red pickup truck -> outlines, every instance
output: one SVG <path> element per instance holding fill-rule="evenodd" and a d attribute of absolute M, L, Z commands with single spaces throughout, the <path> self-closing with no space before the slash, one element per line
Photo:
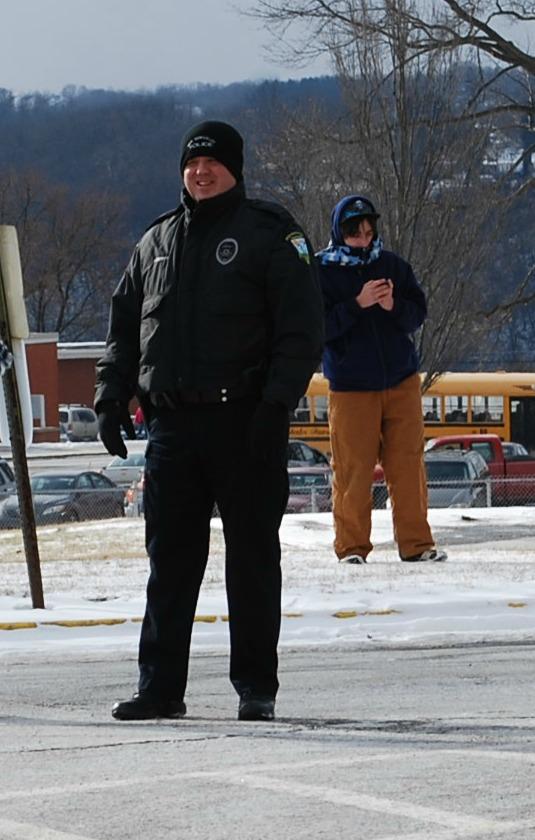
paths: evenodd
<path fill-rule="evenodd" d="M 481 454 L 487 463 L 491 480 L 492 505 L 518 505 L 535 504 L 535 458 L 527 454 L 509 456 L 505 451 L 501 440 L 498 435 L 488 434 L 468 434 L 437 437 L 429 440 L 426 445 L 426 452 L 442 449 L 471 449 Z"/>

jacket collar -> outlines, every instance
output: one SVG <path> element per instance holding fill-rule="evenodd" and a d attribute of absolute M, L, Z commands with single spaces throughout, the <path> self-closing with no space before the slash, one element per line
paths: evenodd
<path fill-rule="evenodd" d="M 198 202 L 194 201 L 188 192 L 183 188 L 181 198 L 185 216 L 186 226 L 194 219 L 204 220 L 218 217 L 239 204 L 245 197 L 245 187 L 243 181 L 241 181 L 229 190 L 214 197 Z"/>

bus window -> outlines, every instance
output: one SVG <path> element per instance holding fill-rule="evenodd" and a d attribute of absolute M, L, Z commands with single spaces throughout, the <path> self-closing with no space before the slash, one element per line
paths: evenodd
<path fill-rule="evenodd" d="M 424 396 L 422 398 L 422 409 L 424 422 L 440 422 L 440 397 Z"/>
<path fill-rule="evenodd" d="M 463 424 L 467 423 L 468 400 L 468 396 L 453 396 L 449 395 L 445 397 L 445 420 L 449 423 L 458 423 Z"/>
<path fill-rule="evenodd" d="M 504 398 L 500 396 L 472 396 L 472 422 L 477 423 L 503 423 L 504 413 Z"/>
<path fill-rule="evenodd" d="M 306 396 L 301 397 L 297 406 L 294 410 L 293 415 L 294 413 L 293 422 L 310 422 L 310 399 Z"/>
<path fill-rule="evenodd" d="M 319 395 L 315 397 L 314 404 L 314 413 L 315 417 L 314 419 L 318 422 L 326 422 L 328 418 L 328 400 L 327 396 Z"/>

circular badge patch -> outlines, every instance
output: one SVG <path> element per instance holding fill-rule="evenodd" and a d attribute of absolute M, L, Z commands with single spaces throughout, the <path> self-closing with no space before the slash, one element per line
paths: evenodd
<path fill-rule="evenodd" d="M 217 247 L 216 256 L 217 261 L 222 265 L 226 265 L 232 261 L 236 256 L 239 250 L 237 240 L 230 238 L 228 238 L 221 241 Z"/>

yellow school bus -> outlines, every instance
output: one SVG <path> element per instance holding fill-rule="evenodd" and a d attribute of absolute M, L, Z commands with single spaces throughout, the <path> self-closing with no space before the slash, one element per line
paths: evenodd
<path fill-rule="evenodd" d="M 535 452 L 535 373 L 486 372 L 447 372 L 439 376 L 422 394 L 422 408 L 426 439 L 447 434 L 497 434 L 504 440 L 521 442 L 530 452 Z M 330 452 L 330 443 L 328 421 L 328 382 L 321 373 L 315 373 L 311 381 L 308 390 L 293 413 L 290 430 L 291 437 L 303 440 L 325 452 Z"/>

